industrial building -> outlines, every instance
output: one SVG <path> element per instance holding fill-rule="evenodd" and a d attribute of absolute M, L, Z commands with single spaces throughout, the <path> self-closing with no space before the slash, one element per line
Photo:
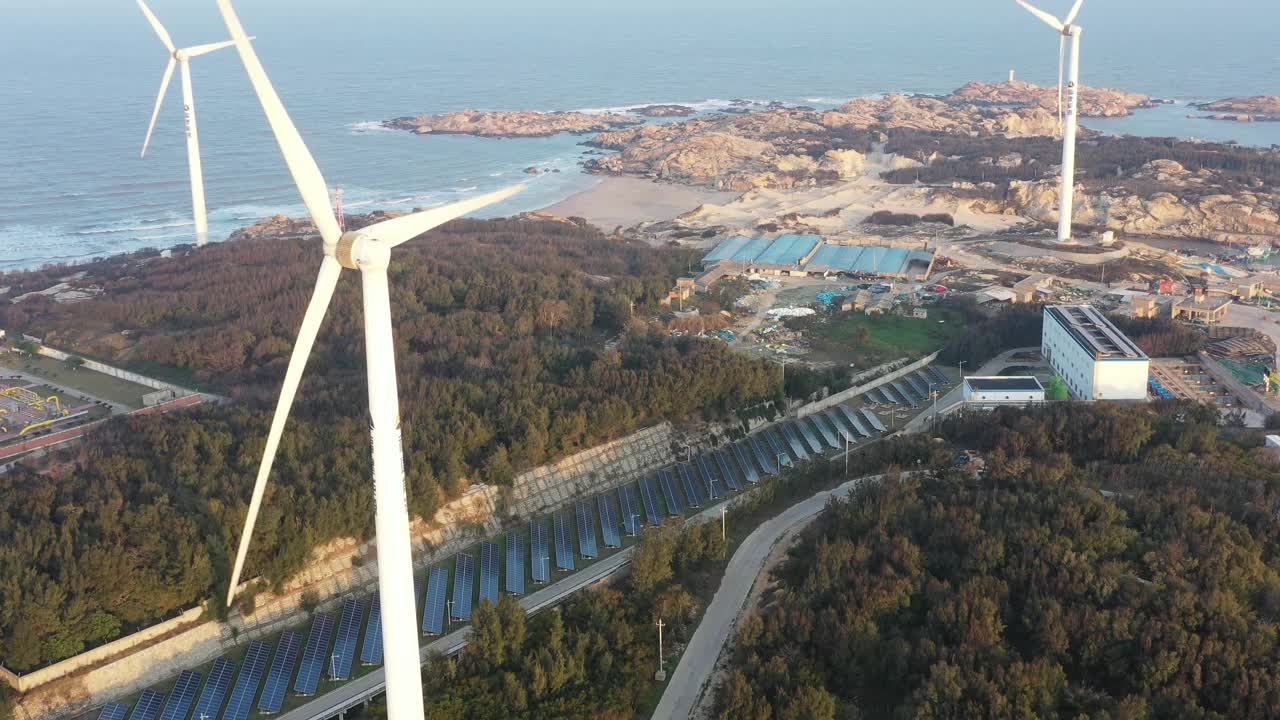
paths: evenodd
<path fill-rule="evenodd" d="M 1191 322 L 1209 325 L 1220 323 L 1232 302 L 1232 297 L 1224 294 L 1210 294 L 1198 289 L 1193 294 L 1177 300 L 1172 307 L 1172 318 L 1177 319 L 1183 319 Z"/>
<path fill-rule="evenodd" d="M 840 245 L 829 243 L 817 235 L 803 234 L 784 234 L 774 239 L 758 236 L 735 235 L 725 240 L 702 259 L 705 268 L 717 267 L 743 273 L 751 272 L 782 275 L 839 275 L 885 277 L 924 280 L 933 269 L 934 253 L 895 247 Z"/>
<path fill-rule="evenodd" d="M 1073 396 L 1086 400 L 1146 400 L 1150 365 L 1149 357 L 1096 309 L 1087 305 L 1057 305 L 1045 307 L 1041 355 L 1064 380 Z"/>
<path fill-rule="evenodd" d="M 1024 405 L 1028 403 L 1040 403 L 1045 401 L 1045 390 L 1037 378 L 1033 376 L 1000 376 L 984 377 L 972 376 L 964 378 L 963 395 L 965 403 L 985 407 L 993 407 L 997 405 Z"/>

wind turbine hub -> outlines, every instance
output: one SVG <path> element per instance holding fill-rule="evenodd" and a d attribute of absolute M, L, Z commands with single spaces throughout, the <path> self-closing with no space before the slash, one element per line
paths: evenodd
<path fill-rule="evenodd" d="M 374 238 L 357 231 L 348 231 L 341 236 L 336 246 L 335 257 L 344 268 L 358 270 L 377 268 L 385 268 L 389 265 L 390 249 L 386 244 Z"/>

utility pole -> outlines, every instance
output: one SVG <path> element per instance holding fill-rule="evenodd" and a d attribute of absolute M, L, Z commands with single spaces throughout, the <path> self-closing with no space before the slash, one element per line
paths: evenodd
<path fill-rule="evenodd" d="M 452 599 L 447 599 L 447 612 L 446 623 L 450 628 L 453 621 L 453 616 L 452 609 L 453 603 Z"/>
<path fill-rule="evenodd" d="M 845 440 L 844 474 L 846 480 L 848 479 L 849 469 L 849 459 L 851 439 L 848 431 L 842 429 L 842 433 Z"/>
<path fill-rule="evenodd" d="M 638 523 L 637 518 L 639 517 L 638 513 L 631 513 L 630 516 L 632 520 L 632 528 L 634 529 L 638 528 Z M 632 536 L 634 537 L 637 533 L 633 531 Z"/>
<path fill-rule="evenodd" d="M 336 653 L 330 655 L 331 665 L 330 680 L 334 682 L 338 682 L 337 667 L 337 661 L 338 657 Z"/>
<path fill-rule="evenodd" d="M 663 637 L 662 632 L 665 625 L 660 617 L 656 623 L 658 631 L 659 659 L 659 667 L 655 675 L 655 679 L 659 682 L 665 681 L 666 677 L 665 669 L 663 667 L 664 663 L 663 658 Z"/>
<path fill-rule="evenodd" d="M 722 542 L 727 543 L 727 522 L 726 518 L 727 514 L 727 505 L 722 505 L 720 509 L 721 510 L 722 528 Z"/>
<path fill-rule="evenodd" d="M 963 371 L 965 363 L 966 362 L 962 359 L 959 363 L 959 369 L 961 377 L 962 382 L 964 378 L 964 373 Z"/>

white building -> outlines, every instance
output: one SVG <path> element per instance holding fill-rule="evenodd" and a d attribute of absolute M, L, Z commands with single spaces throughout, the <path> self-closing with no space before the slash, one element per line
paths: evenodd
<path fill-rule="evenodd" d="M 1140 349 L 1096 309 L 1086 305 L 1045 306 L 1042 342 L 1042 356 L 1063 379 L 1074 397 L 1086 400 L 1143 400 L 1147 398 L 1150 360 Z"/>
<path fill-rule="evenodd" d="M 1028 403 L 1041 403 L 1045 401 L 1045 390 L 1037 378 L 1033 376 L 1001 376 L 985 377 L 971 376 L 964 379 L 963 392 L 964 399 L 967 404 L 988 407 L 999 405 L 1024 405 Z"/>

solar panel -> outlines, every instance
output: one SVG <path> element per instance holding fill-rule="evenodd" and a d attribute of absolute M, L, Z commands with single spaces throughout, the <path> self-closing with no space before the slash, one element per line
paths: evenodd
<path fill-rule="evenodd" d="M 146 689 L 142 693 L 128 717 L 131 720 L 155 720 L 159 713 L 165 697 L 164 694 L 151 689 Z"/>
<path fill-rule="evenodd" d="M 594 518 L 590 501 L 586 500 L 577 500 L 575 510 L 580 554 L 585 558 L 590 559 L 597 557 L 599 553 L 597 543 Z"/>
<path fill-rule="evenodd" d="M 773 451 L 773 458 L 776 463 L 781 466 L 792 466 L 792 458 L 787 452 L 786 443 L 781 436 L 776 430 L 768 430 L 763 433 L 769 449 Z"/>
<path fill-rule="evenodd" d="M 603 493 L 597 496 L 597 505 L 599 510 L 601 534 L 605 547 L 610 548 L 617 548 L 621 546 L 621 537 L 619 531 L 618 518 L 609 497 L 609 493 Z"/>
<path fill-rule="evenodd" d="M 301 647 L 301 635 L 292 629 L 282 634 L 276 648 L 276 652 L 267 674 L 267 678 L 258 705 L 258 710 L 265 714 L 279 713 L 282 708 L 287 689 L 292 677 Z"/>
<path fill-rule="evenodd" d="M 125 720 L 127 714 L 129 709 L 127 705 L 115 703 L 104 705 L 98 717 L 98 720 Z"/>
<path fill-rule="evenodd" d="M 748 445 L 743 442 L 739 442 L 731 446 L 734 458 L 737 462 L 737 466 L 744 478 L 749 483 L 754 484 L 758 482 L 760 478 L 755 465 L 751 458 L 752 451 Z"/>
<path fill-rule="evenodd" d="M 845 405 L 838 405 L 837 409 L 845 419 L 857 432 L 865 437 L 870 437 L 874 434 L 867 424 L 865 423 L 865 419 L 861 412 L 855 412 Z"/>
<path fill-rule="evenodd" d="M 676 516 L 680 514 L 683 508 L 676 490 L 674 477 L 668 469 L 663 469 L 659 471 L 659 482 L 664 500 L 666 504 L 669 516 Z"/>
<path fill-rule="evenodd" d="M 807 449 L 816 455 L 820 455 L 824 452 L 824 448 L 823 444 L 809 422 L 804 419 L 797 419 L 793 426 L 800 436 L 806 445 Z"/>
<path fill-rule="evenodd" d="M 450 613 L 453 618 L 462 621 L 469 620 L 471 616 L 474 587 L 475 563 L 473 556 L 467 553 L 459 553 L 455 559 L 453 598 L 452 609 Z"/>
<path fill-rule="evenodd" d="M 423 598 L 423 582 L 421 577 L 415 575 L 414 579 L 415 611 L 420 605 Z"/>
<path fill-rule="evenodd" d="M 741 491 L 743 487 L 741 478 L 733 467 L 730 457 L 731 451 L 727 449 L 722 449 L 715 453 L 715 459 L 721 476 L 732 491 Z"/>
<path fill-rule="evenodd" d="M 661 524 L 662 520 L 659 504 L 657 498 L 657 492 L 655 489 L 653 476 L 645 476 L 639 482 L 640 495 L 647 518 L 650 525 L 656 526 Z"/>
<path fill-rule="evenodd" d="M 872 427 L 877 431 L 882 433 L 886 432 L 887 428 L 883 424 L 876 415 L 869 410 L 864 408 L 860 409 L 863 416 Z"/>
<path fill-rule="evenodd" d="M 222 720 L 246 720 L 250 712 L 271 651 L 271 646 L 262 640 L 251 643 L 242 662 L 240 671 L 226 708 L 221 716 Z"/>
<path fill-rule="evenodd" d="M 512 531 L 506 535 L 506 566 L 505 589 L 508 594 L 519 595 L 525 593 L 524 542 L 523 537 L 518 531 Z"/>
<path fill-rule="evenodd" d="M 336 638 L 330 662 L 329 677 L 335 680 L 345 680 L 350 678 L 353 660 L 360 629 L 360 619 L 363 613 L 360 601 L 353 597 L 347 597 L 343 603 L 339 619 Z"/>
<path fill-rule="evenodd" d="M 787 447 L 790 449 L 792 457 L 802 461 L 809 460 L 809 454 L 793 423 L 786 423 L 779 426 Z"/>
<path fill-rule="evenodd" d="M 556 563 L 558 570 L 571 571 L 575 570 L 574 556 L 572 544 L 570 525 L 570 518 L 566 512 L 558 512 L 553 515 L 553 525 Z"/>
<path fill-rule="evenodd" d="M 693 473 L 689 465 L 682 463 L 677 466 L 677 472 L 690 507 L 700 507 L 705 503 L 705 499 L 696 479 L 693 477 Z"/>
<path fill-rule="evenodd" d="M 859 430 L 852 425 L 844 415 L 835 409 L 827 410 L 826 416 L 829 421 L 836 429 L 843 446 L 847 435 L 850 443 L 858 442 L 863 437 Z"/>
<path fill-rule="evenodd" d="M 925 397 L 929 396 L 929 382 L 921 379 L 917 373 L 913 373 L 902 378 L 909 388 L 915 391 L 918 396 Z"/>
<path fill-rule="evenodd" d="M 710 457 L 708 452 L 695 457 L 695 465 L 710 498 L 723 498 L 726 494 L 724 487 L 714 467 L 714 458 Z"/>
<path fill-rule="evenodd" d="M 779 471 L 778 462 L 779 458 L 772 448 L 772 442 L 758 435 L 748 437 L 747 442 L 762 470 L 769 475 L 776 475 Z"/>
<path fill-rule="evenodd" d="M 480 578 L 479 593 L 481 601 L 488 600 L 492 605 L 497 606 L 499 595 L 499 549 L 496 543 L 489 541 L 481 542 L 480 551 Z"/>
<path fill-rule="evenodd" d="M 551 579 L 549 546 L 546 525 L 540 521 L 533 521 L 530 526 L 531 546 L 531 575 L 536 583 L 547 583 Z"/>
<path fill-rule="evenodd" d="M 901 397 L 890 385 L 882 385 L 879 390 L 884 397 L 888 399 L 888 404 L 902 404 L 906 402 L 905 398 Z"/>
<path fill-rule="evenodd" d="M 216 659 L 211 668 L 192 715 L 193 720 L 211 720 L 218 715 L 230 685 L 235 668 L 235 664 L 226 657 Z"/>
<path fill-rule="evenodd" d="M 919 399 L 914 392 L 905 387 L 900 381 L 895 381 L 891 383 L 892 389 L 907 400 L 908 404 L 916 407 L 919 403 Z"/>
<path fill-rule="evenodd" d="M 825 416 L 820 414 L 814 414 L 807 417 L 812 429 L 826 444 L 830 449 L 839 449 L 843 448 L 843 441 L 834 430 Z"/>
<path fill-rule="evenodd" d="M 641 525 L 640 505 L 637 497 L 638 489 L 633 485 L 624 485 L 618 490 L 622 524 L 625 531 L 628 535 L 635 536 L 639 534 Z"/>
<path fill-rule="evenodd" d="M 327 661 L 334 628 L 334 616 L 330 613 L 317 613 L 314 617 L 304 650 L 300 668 L 294 683 L 294 691 L 301 695 L 314 695 L 317 689 L 324 664 Z"/>
<path fill-rule="evenodd" d="M 160 720 L 185 720 L 194 700 L 202 677 L 199 672 L 187 670 L 181 673 L 169 694 L 169 699 L 160 715 Z"/>
<path fill-rule="evenodd" d="M 442 635 L 445 625 L 446 601 L 449 579 L 449 573 L 446 567 L 436 566 L 431 569 L 428 576 L 428 584 L 422 620 L 422 635 Z"/>
<path fill-rule="evenodd" d="M 383 632 L 381 618 L 380 593 L 376 590 L 372 596 L 361 649 L 360 658 L 362 664 L 368 666 L 381 664 L 383 660 Z M 420 581 L 415 577 L 415 586 L 420 585 Z M 415 598 L 419 594 L 415 589 Z"/>
<path fill-rule="evenodd" d="M 932 377 L 936 383 L 943 385 L 950 385 L 951 383 L 950 379 L 940 370 L 937 367 L 929 366 L 925 368 Z"/>

